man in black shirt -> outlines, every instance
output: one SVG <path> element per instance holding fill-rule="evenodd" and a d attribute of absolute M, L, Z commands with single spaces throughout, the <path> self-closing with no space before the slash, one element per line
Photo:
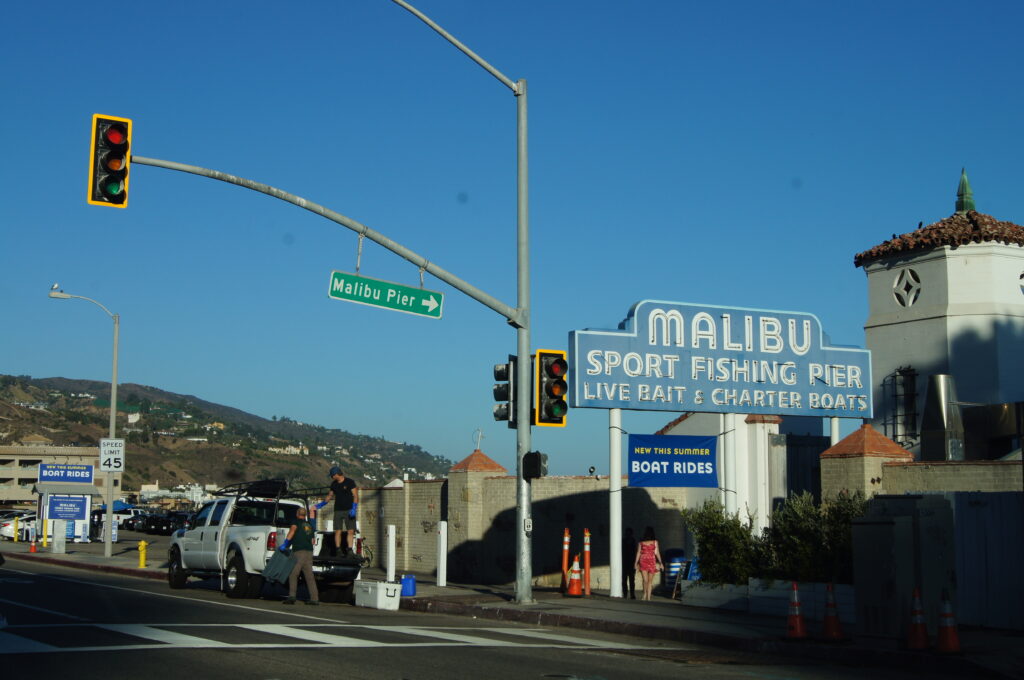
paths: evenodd
<path fill-rule="evenodd" d="M 334 542 L 336 547 L 341 547 L 343 555 L 349 550 L 355 527 L 355 521 L 358 499 L 358 491 L 354 480 L 345 477 L 339 467 L 333 466 L 329 473 L 332 480 L 326 501 L 334 501 L 333 525 L 334 531 Z M 346 535 L 344 543 L 342 541 L 342 532 Z"/>

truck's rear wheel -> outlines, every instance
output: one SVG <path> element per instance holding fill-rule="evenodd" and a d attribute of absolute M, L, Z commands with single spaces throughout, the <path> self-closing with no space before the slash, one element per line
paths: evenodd
<path fill-rule="evenodd" d="M 182 566 L 180 553 L 176 547 L 172 552 L 169 562 L 168 569 L 168 582 L 171 589 L 181 589 L 185 587 L 188 577 L 187 573 Z"/>
<path fill-rule="evenodd" d="M 249 592 L 250 582 L 254 578 L 246 571 L 243 557 L 236 553 L 231 559 L 225 571 L 224 578 L 224 588 L 228 597 L 235 598 L 245 598 Z"/>

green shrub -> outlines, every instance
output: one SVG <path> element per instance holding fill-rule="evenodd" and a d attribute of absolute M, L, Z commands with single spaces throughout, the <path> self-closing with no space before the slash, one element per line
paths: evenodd
<path fill-rule="evenodd" d="M 744 583 L 750 578 L 846 583 L 852 582 L 852 520 L 864 514 L 866 501 L 862 494 L 842 495 L 817 505 L 810 493 L 792 494 L 772 512 L 770 526 L 759 536 L 754 533 L 752 518 L 741 521 L 738 514 L 728 515 L 718 500 L 708 500 L 700 508 L 682 510 L 683 522 L 693 534 L 697 543 L 702 580 L 711 583 Z"/>
<path fill-rule="evenodd" d="M 755 575 L 761 549 L 753 534 L 752 521 L 742 522 L 737 514 L 728 516 L 718 500 L 707 500 L 699 509 L 683 509 L 682 514 L 684 523 L 694 535 L 699 548 L 701 580 L 707 582 L 717 584 L 746 583 L 748 578 Z"/>

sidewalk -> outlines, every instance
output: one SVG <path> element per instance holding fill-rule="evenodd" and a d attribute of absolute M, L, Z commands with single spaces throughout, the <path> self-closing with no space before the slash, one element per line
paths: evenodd
<path fill-rule="evenodd" d="M 534 589 L 535 604 L 515 604 L 511 586 L 465 585 L 436 586 L 432 576 L 415 574 L 417 582 L 416 596 L 402 598 L 401 607 L 407 610 L 558 627 L 564 627 L 720 647 L 728 650 L 782 655 L 809 661 L 817 660 L 880 667 L 962 674 L 966 677 L 1024 678 L 1024 635 L 1018 632 L 959 628 L 961 655 L 942 655 L 931 651 L 917 652 L 900 649 L 900 641 L 874 638 L 858 638 L 839 643 L 812 641 L 786 641 L 787 616 L 766 616 L 689 606 L 656 594 L 653 601 L 613 599 L 601 590 L 586 598 L 566 598 L 551 589 Z M 37 553 L 31 554 L 27 543 L 0 542 L 0 554 L 9 559 L 5 567 L 18 568 L 18 562 L 27 560 L 159 580 L 166 580 L 166 553 L 170 537 L 125 533 L 106 558 L 103 543 L 67 544 L 65 554 L 55 554 L 37 544 Z M 147 541 L 147 567 L 139 568 L 138 540 Z M 363 579 L 384 581 L 385 575 L 381 569 L 365 569 Z M 813 638 L 820 630 L 809 621 L 806 628 Z"/>

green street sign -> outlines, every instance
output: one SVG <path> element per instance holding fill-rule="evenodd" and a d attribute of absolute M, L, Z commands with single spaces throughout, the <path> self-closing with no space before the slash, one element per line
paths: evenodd
<path fill-rule="evenodd" d="M 440 319 L 442 315 L 444 297 L 442 293 L 333 270 L 331 275 L 329 293 L 330 298 L 353 302 L 423 316 L 434 319 Z"/>

